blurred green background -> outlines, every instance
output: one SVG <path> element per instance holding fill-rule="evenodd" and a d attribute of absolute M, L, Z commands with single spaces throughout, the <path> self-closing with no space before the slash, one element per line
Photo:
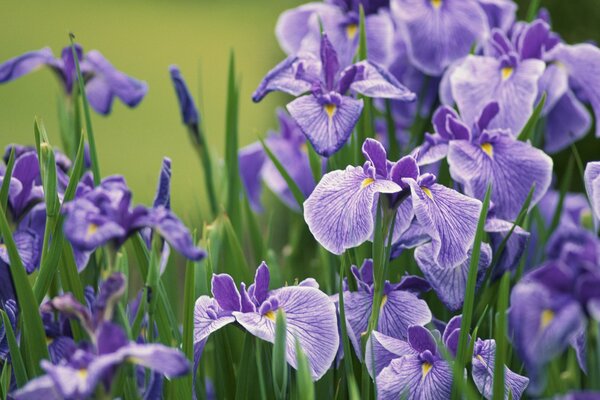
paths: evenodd
<path fill-rule="evenodd" d="M 286 99 L 281 95 L 270 95 L 261 104 L 252 104 L 250 95 L 263 76 L 283 55 L 274 36 L 275 21 L 282 11 L 303 2 L 296 0 L 199 0 L 195 1 L 119 0 L 89 1 L 60 0 L 46 1 L 2 1 L 0 16 L 0 61 L 6 60 L 27 51 L 49 46 L 58 54 L 68 41 L 68 32 L 74 32 L 85 50 L 98 49 L 119 69 L 149 83 L 150 91 L 138 108 L 131 110 L 116 101 L 111 116 L 93 115 L 96 138 L 103 174 L 121 173 L 126 177 L 136 196 L 135 200 L 147 204 L 151 202 L 162 157 L 169 156 L 173 159 L 173 207 L 185 220 L 195 215 L 196 204 L 204 202 L 201 169 L 183 128 L 167 69 L 170 64 L 178 64 L 190 86 L 198 95 L 209 143 L 215 154 L 223 154 L 225 95 L 227 63 L 230 50 L 234 49 L 241 85 L 240 145 L 251 142 L 275 125 L 275 108 Z M 61 89 L 50 70 L 42 70 L 11 83 L 0 86 L 0 148 L 14 142 L 33 143 L 33 117 L 38 116 L 43 119 L 54 143 L 59 143 L 57 119 L 57 102 Z M 551 10 L 555 29 L 570 43 L 592 39 L 600 42 L 600 2 L 596 0 L 542 0 L 541 4 Z M 520 1 L 520 15 L 524 14 L 529 1 Z"/>

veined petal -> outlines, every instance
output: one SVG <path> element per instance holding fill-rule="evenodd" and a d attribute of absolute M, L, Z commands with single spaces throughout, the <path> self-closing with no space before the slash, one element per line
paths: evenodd
<path fill-rule="evenodd" d="M 466 289 L 467 279 L 470 263 L 470 250 L 469 255 L 464 261 L 454 265 L 452 264 L 447 265 L 434 263 L 433 243 L 428 243 L 418 247 L 415 251 L 415 259 L 422 272 L 433 288 L 440 299 L 449 309 L 453 311 L 461 308 L 463 303 Z M 492 255 L 490 245 L 483 243 L 481 249 L 476 287 L 479 287 L 490 264 Z"/>
<path fill-rule="evenodd" d="M 360 116 L 363 106 L 363 100 L 358 100 L 345 96 L 340 96 L 340 105 L 327 104 L 323 104 L 313 95 L 307 95 L 298 98 L 287 105 L 287 110 L 297 123 L 313 146 L 317 153 L 323 156 L 327 157 L 335 153 L 346 143 Z"/>
<path fill-rule="evenodd" d="M 467 257 L 467 251 L 471 247 L 475 234 L 477 224 L 482 205 L 480 201 L 464 195 L 438 184 L 434 184 L 424 189 L 419 186 L 416 181 L 411 179 L 407 181 L 411 187 L 412 198 L 415 215 L 422 228 L 432 239 L 432 250 L 433 262 L 443 265 L 456 265 L 465 261 Z"/>
<path fill-rule="evenodd" d="M 515 136 L 519 134 L 532 113 L 538 93 L 538 81 L 545 69 L 545 64 L 542 60 L 530 59 L 521 61 L 506 77 L 500 61 L 492 57 L 474 56 L 468 56 L 456 69 L 450 78 L 453 96 L 461 112 L 463 120 L 470 126 L 477 121 L 484 107 L 492 101 L 498 102 L 500 109 L 499 113 L 490 124 L 488 128 L 510 129 Z"/>
<path fill-rule="evenodd" d="M 5 83 L 16 79 L 54 61 L 54 57 L 50 48 L 45 48 L 35 51 L 31 51 L 6 61 L 0 65 L 0 83 Z"/>
<path fill-rule="evenodd" d="M 397 359 L 392 360 L 390 364 L 382 370 L 376 380 L 378 392 L 378 398 L 382 400 L 396 400 L 401 398 L 406 400 L 437 399 L 447 399 L 451 397 L 452 381 L 452 369 L 445 361 L 441 360 L 437 361 L 430 365 L 426 371 L 423 369 L 424 362 L 419 359 L 418 355 L 408 355 Z"/>
<path fill-rule="evenodd" d="M 125 360 L 157 372 L 169 378 L 173 378 L 185 375 L 190 371 L 190 366 L 188 361 L 184 354 L 177 349 L 168 347 L 161 344 L 141 344 L 132 343 L 118 350 L 124 355 Z"/>
<path fill-rule="evenodd" d="M 493 272 L 493 279 L 499 278 L 505 271 L 514 271 L 516 268 L 522 256 L 531 234 L 518 226 L 515 226 L 514 230 L 506 242 L 502 254 L 498 260 Z M 503 220 L 495 218 L 490 218 L 486 221 L 485 230 L 489 235 L 494 255 L 498 251 L 500 246 L 513 227 L 513 223 Z"/>
<path fill-rule="evenodd" d="M 484 143 L 480 146 L 464 141 L 454 141 L 449 144 L 448 161 L 452 178 L 463 185 L 465 194 L 483 200 L 488 184 L 492 185 L 491 199 L 497 217 L 511 221 L 515 220 L 526 199 L 533 184 L 536 184 L 531 204 L 531 208 L 543 197 L 551 183 L 553 160 L 542 151 L 526 143 L 505 135 L 498 135 L 489 143 Z"/>
<path fill-rule="evenodd" d="M 261 181 L 262 175 L 262 169 L 266 160 L 266 156 L 261 144 L 259 142 L 255 142 L 239 150 L 238 155 L 239 170 L 241 179 L 246 191 L 247 197 L 250 204 L 255 211 L 259 211 L 262 210 L 260 199 L 262 190 L 262 185 Z"/>
<path fill-rule="evenodd" d="M 381 308 L 380 315 L 378 322 L 378 331 L 386 335 L 401 339 L 406 339 L 410 326 L 423 326 L 427 324 L 431 321 L 432 315 L 427 304 L 424 300 L 418 298 L 415 294 L 406 291 L 398 290 L 394 290 L 385 295 Z"/>
<path fill-rule="evenodd" d="M 321 378 L 332 364 L 339 346 L 336 311 L 333 303 L 326 294 L 315 288 L 303 286 L 289 286 L 271 292 L 271 296 L 277 300 L 279 308 L 285 313 L 287 325 L 286 347 L 287 351 L 287 362 L 296 369 L 296 358 L 295 343 L 297 339 L 309 362 L 313 379 L 317 380 Z M 248 313 L 236 313 L 234 315 L 237 321 L 252 334 L 262 339 L 273 343 L 275 338 L 275 319 L 268 314 L 263 315 L 254 312 Z"/>
<path fill-rule="evenodd" d="M 374 226 L 374 213 L 378 193 L 393 193 L 402 190 L 396 183 L 386 180 L 376 180 L 365 174 L 363 168 L 350 166 L 343 170 L 334 171 L 325 175 L 318 184 L 312 194 L 304 203 L 304 216 L 310 230 L 319 243 L 328 250 L 336 254 L 341 254 L 345 249 L 357 246 L 370 239 Z"/>
<path fill-rule="evenodd" d="M 254 93 L 252 97 L 254 102 L 259 102 L 269 93 L 273 91 L 280 91 L 298 96 L 310 90 L 311 84 L 308 80 L 302 79 L 298 79 L 298 70 L 300 69 L 318 77 L 321 69 L 320 64 L 317 60 L 307 59 L 301 59 L 295 56 L 290 56 L 277 65 L 271 70 L 267 74 Z"/>
<path fill-rule="evenodd" d="M 392 15 L 396 17 L 402 36 L 406 43 L 411 63 L 428 75 L 439 76 L 454 61 L 467 55 L 474 43 L 481 42 L 488 33 L 487 17 L 477 2 L 470 0 L 443 0 L 439 6 L 435 6 L 428 0 L 397 0 L 391 2 Z"/>
<path fill-rule="evenodd" d="M 341 80 L 347 74 L 354 74 L 353 82 L 349 85 L 351 90 L 366 96 L 376 98 L 385 98 L 404 101 L 414 101 L 417 95 L 403 85 L 392 75 L 382 67 L 370 61 L 362 61 L 349 67 L 341 73 Z"/>
<path fill-rule="evenodd" d="M 372 311 L 373 295 L 364 290 L 352 291 L 344 291 L 344 310 L 346 318 L 347 332 L 356 354 L 359 360 L 362 360 L 362 337 L 367 331 L 369 319 Z"/>
<path fill-rule="evenodd" d="M 393 337 L 388 336 L 376 331 L 373 331 L 367 342 L 365 362 L 368 370 L 372 378 L 377 377 L 382 370 L 390 364 L 392 360 L 399 358 L 405 355 L 413 355 L 417 354 L 407 342 Z"/>
<path fill-rule="evenodd" d="M 194 317 L 194 343 L 199 343 L 206 339 L 210 334 L 227 325 L 235 321 L 234 316 L 220 316 L 214 311 L 220 308 L 215 300 L 207 296 L 202 296 L 195 302 Z"/>
<path fill-rule="evenodd" d="M 555 153 L 567 147 L 573 143 L 585 137 L 591 128 L 592 122 L 590 114 L 584 104 L 576 98 L 573 92 L 569 91 L 556 102 L 554 107 L 549 112 L 547 116 L 544 146 L 544 150 L 551 154 Z"/>
<path fill-rule="evenodd" d="M 493 384 L 495 361 L 496 344 L 494 340 L 483 340 L 477 339 L 476 348 L 473 355 L 472 362 L 472 376 L 476 386 L 480 393 L 487 399 L 492 399 L 493 393 Z M 504 368 L 505 380 L 505 399 L 511 398 L 516 400 L 520 399 L 529 382 L 528 378 L 515 373 L 505 366 Z"/>
<path fill-rule="evenodd" d="M 584 174 L 584 180 L 588 197 L 595 215 L 597 219 L 600 219 L 600 162 L 589 162 L 586 166 Z"/>
<path fill-rule="evenodd" d="M 558 44 L 547 57 L 558 61 L 567 68 L 570 77 L 585 94 L 591 105 L 596 117 L 595 120 L 600 120 L 600 49 L 591 44 L 582 44 L 574 45 Z M 600 136 L 600 123 L 596 128 L 596 137 Z"/>
<path fill-rule="evenodd" d="M 504 32 L 507 32 L 512 26 L 516 18 L 517 4 L 510 0 L 477 0 L 486 14 L 490 28 L 498 28 Z"/>

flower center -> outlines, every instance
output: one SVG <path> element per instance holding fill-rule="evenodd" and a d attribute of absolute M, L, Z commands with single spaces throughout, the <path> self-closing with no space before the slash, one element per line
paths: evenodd
<path fill-rule="evenodd" d="M 365 178 L 361 183 L 361 189 L 363 189 L 367 187 L 373 183 L 374 183 L 375 180 L 372 178 Z"/>
<path fill-rule="evenodd" d="M 347 25 L 345 31 L 346 29 L 346 34 L 348 39 L 352 40 L 355 38 L 358 31 L 358 25 L 354 23 Z"/>
<path fill-rule="evenodd" d="M 427 362 L 426 362 L 422 364 L 422 378 L 424 379 L 426 376 L 431 370 L 433 366 L 431 363 Z"/>
<path fill-rule="evenodd" d="M 324 109 L 330 119 L 332 119 L 335 113 L 337 108 L 335 104 L 328 103 L 324 105 Z"/>
<path fill-rule="evenodd" d="M 502 79 L 505 80 L 506 80 L 511 77 L 514 71 L 514 68 L 512 67 L 503 67 L 501 70 Z"/>
<path fill-rule="evenodd" d="M 482 144 L 481 143 L 481 147 L 484 152 L 490 157 L 494 156 L 493 155 L 493 148 L 491 144 L 492 143 L 487 142 Z"/>
<path fill-rule="evenodd" d="M 428 197 L 432 200 L 433 200 L 433 196 L 429 188 L 422 186 L 421 188 L 422 190 L 426 195 Z"/>
<path fill-rule="evenodd" d="M 381 302 L 380 309 L 382 310 L 388 299 L 388 296 L 387 295 L 383 295 Z"/>
<path fill-rule="evenodd" d="M 90 225 L 89 223 L 86 233 L 86 238 L 88 238 L 95 233 L 98 229 L 98 225 L 91 223 Z"/>
<path fill-rule="evenodd" d="M 275 321 L 276 319 L 276 314 L 272 309 L 264 314 L 264 317 L 272 321 Z"/>
<path fill-rule="evenodd" d="M 81 379 L 86 379 L 88 375 L 88 370 L 86 368 L 82 368 L 77 370 L 77 377 Z"/>
<path fill-rule="evenodd" d="M 442 4 L 442 0 L 431 0 L 431 2 L 432 6 L 436 9 L 438 9 L 440 8 Z"/>
<path fill-rule="evenodd" d="M 545 329 L 552 321 L 553 320 L 555 315 L 553 311 L 549 309 L 546 309 L 542 311 L 540 325 L 541 329 Z"/>

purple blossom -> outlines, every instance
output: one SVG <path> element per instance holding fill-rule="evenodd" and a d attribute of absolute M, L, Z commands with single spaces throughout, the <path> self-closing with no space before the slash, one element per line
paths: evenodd
<path fill-rule="evenodd" d="M 431 240 L 434 260 L 441 263 L 454 265 L 464 261 L 475 234 L 475 230 L 482 203 L 436 183 L 434 174 L 420 174 L 416 161 L 412 156 L 406 156 L 394 163 L 387 160 L 386 151 L 380 143 L 372 139 L 367 139 L 363 145 L 363 154 L 367 160 L 363 166 L 349 166 L 344 170 L 331 171 L 323 177 L 311 195 L 304 203 L 305 219 L 313 235 L 322 246 L 336 254 L 340 254 L 346 249 L 355 247 L 372 238 L 375 222 L 375 213 L 380 193 L 385 193 L 387 202 L 385 206 L 387 211 L 396 213 L 396 220 L 394 224 L 393 242 L 399 241 L 409 228 L 415 217 L 423 234 Z"/>
<path fill-rule="evenodd" d="M 170 76 L 178 99 L 181 114 L 184 125 L 191 126 L 197 126 L 201 120 L 194 100 L 182 76 L 178 67 L 174 65 L 169 67 Z"/>
<path fill-rule="evenodd" d="M 378 325 L 376 330 L 388 336 L 400 339 L 406 339 L 408 327 L 414 325 L 424 326 L 431 321 L 432 315 L 426 302 L 418 298 L 419 294 L 430 289 L 429 283 L 423 279 L 415 276 L 404 276 L 400 282 L 393 284 L 386 280 L 385 284 Z M 351 269 L 358 290 L 352 291 L 344 287 L 344 306 L 348 335 L 356 353 L 360 358 L 362 353 L 361 348 L 361 338 L 367 330 L 369 319 L 371 315 L 374 291 L 373 286 L 373 261 L 367 258 L 359 270 L 355 265 Z"/>
<path fill-rule="evenodd" d="M 600 220 L 600 162 L 589 162 L 586 166 L 584 174 L 584 178 L 585 186 L 588 198 L 596 220 Z"/>
<path fill-rule="evenodd" d="M 332 364 L 339 346 L 339 340 L 337 328 L 335 306 L 328 296 L 319 290 L 317 282 L 311 279 L 303 281 L 297 286 L 291 286 L 269 291 L 270 274 L 266 264 L 262 263 L 256 271 L 255 280 L 248 288 L 241 282 L 239 291 L 230 275 L 224 274 L 212 275 L 212 297 L 202 296 L 196 300 L 194 322 L 194 344 L 197 351 L 201 351 L 209 335 L 224 326 L 235 322 L 253 335 L 272 343 L 275 339 L 275 319 L 277 311 L 281 310 L 285 313 L 287 325 L 287 361 L 292 367 L 296 368 L 295 342 L 296 338 L 308 359 L 313 378 L 316 380 L 322 377 Z"/>
<path fill-rule="evenodd" d="M 241 149 L 238 154 L 239 162 L 239 172 L 252 208 L 256 210 L 262 210 L 261 202 L 262 182 L 288 206 L 294 210 L 299 210 L 298 205 L 289 187 L 275 166 L 266 154 L 260 142 L 255 142 Z M 278 133 L 270 132 L 265 140 L 266 144 L 283 166 L 305 196 L 309 196 L 315 186 L 315 181 L 312 174 L 306 147 L 306 139 L 300 128 L 293 119 L 289 117 L 285 111 L 279 109 L 278 114 L 280 129 Z"/>
<path fill-rule="evenodd" d="M 399 398 L 416 399 L 426 398 L 435 399 L 450 398 L 453 379 L 451 365 L 444 359 L 438 346 L 443 345 L 453 356 L 456 352 L 460 333 L 461 316 L 456 316 L 449 321 L 441 334 L 438 330 L 431 332 L 422 326 L 410 326 L 406 340 L 400 340 L 374 331 L 367 345 L 367 366 L 372 377 L 374 377 L 380 399 L 395 399 Z M 487 399 L 491 399 L 493 383 L 495 352 L 495 341 L 476 339 L 472 360 L 472 377 L 480 393 Z M 505 367 L 505 382 L 506 398 L 519 399 L 527 386 L 529 379 L 519 375 Z"/>
<path fill-rule="evenodd" d="M 99 113 L 105 115 L 110 113 L 113 101 L 115 97 L 119 98 L 123 103 L 130 107 L 136 107 L 146 94 L 148 89 L 146 83 L 132 78 L 117 70 L 100 52 L 93 50 L 85 54 L 80 46 L 76 44 L 76 52 L 81 68 L 81 72 L 84 78 L 86 93 L 90 106 Z M 0 84 L 11 81 L 45 66 L 54 71 L 61 82 L 67 95 L 71 95 L 76 81 L 76 70 L 71 47 L 64 47 L 60 58 L 55 58 L 49 48 L 29 52 L 0 64 Z"/>
<path fill-rule="evenodd" d="M 415 100 L 415 94 L 411 92 L 383 68 L 370 61 L 361 61 L 342 70 L 336 51 L 325 33 L 321 38 L 320 61 L 311 55 L 289 57 L 268 73 L 255 92 L 252 99 L 259 102 L 265 95 L 274 90 L 286 92 L 296 96 L 310 91 L 309 94 L 299 97 L 287 105 L 287 110 L 319 154 L 327 157 L 338 151 L 348 139 L 362 111 L 363 101 L 347 95 L 348 92 L 359 93 L 368 97 L 393 99 L 405 101 Z"/>
<path fill-rule="evenodd" d="M 535 190 L 532 198 L 531 207 L 543 197 L 551 183 L 553 161 L 544 152 L 527 143 L 517 140 L 504 130 L 489 128 L 501 112 L 498 103 L 492 102 L 485 107 L 471 126 L 452 109 L 446 106 L 439 107 L 433 117 L 434 135 L 428 134 L 424 143 L 414 152 L 421 165 L 436 162 L 447 156 L 451 176 L 455 182 L 461 184 L 465 193 L 479 199 L 484 199 L 488 184 L 492 185 L 491 199 L 497 217 L 511 221 L 515 220 L 525 201 L 531 188 L 535 183 Z"/>
<path fill-rule="evenodd" d="M 397 24 L 402 39 L 406 44 L 411 63 L 427 75 L 440 76 L 451 63 L 468 55 L 473 45 L 480 44 L 489 33 L 489 29 L 487 16 L 477 0 L 391 0 L 391 6 L 392 14 Z"/>

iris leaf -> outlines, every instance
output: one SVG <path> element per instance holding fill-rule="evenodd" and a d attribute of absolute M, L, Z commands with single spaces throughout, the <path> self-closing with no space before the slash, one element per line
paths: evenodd
<path fill-rule="evenodd" d="M 297 362 L 296 386 L 297 392 L 297 398 L 300 400 L 315 400 L 315 395 L 314 386 L 312 380 L 308 360 L 296 337 L 295 345 Z"/>
<path fill-rule="evenodd" d="M 280 400 L 287 398 L 286 394 L 287 390 L 288 370 L 286 358 L 286 336 L 287 332 L 286 325 L 286 319 L 283 310 L 279 309 L 276 314 L 275 340 L 274 342 L 272 360 L 272 371 L 273 385 L 277 399 Z"/>
<path fill-rule="evenodd" d="M 229 67 L 227 97 L 226 112 L 226 135 L 225 162 L 227 169 L 227 181 L 228 185 L 227 198 L 227 212 L 237 233 L 240 231 L 241 224 L 240 203 L 239 205 L 241 181 L 239 176 L 238 155 L 238 106 L 239 90 L 236 85 L 235 70 L 235 58 L 232 51 L 230 55 Z"/>
<path fill-rule="evenodd" d="M 23 360 L 19 350 L 17 340 L 8 316 L 4 310 L 0 310 L 0 314 L 1 314 L 6 337 L 11 357 L 11 361 L 16 382 L 19 389 L 27 383 L 28 379 Z M 5 387 L 7 393 L 9 388 Z"/>
<path fill-rule="evenodd" d="M 497 304 L 497 315 L 496 326 L 494 326 L 496 346 L 493 386 L 493 398 L 502 399 L 505 397 L 505 360 L 507 344 L 506 336 L 507 332 L 506 312 L 508 307 L 508 301 L 510 286 L 510 273 L 506 271 L 501 279 L 500 287 L 500 291 Z"/>
<path fill-rule="evenodd" d="M 10 183 L 14 166 L 15 160 L 15 151 L 14 146 L 11 150 L 8 162 L 3 178 L 2 185 L 0 189 L 0 204 L 3 209 L 7 211 L 8 199 L 9 195 Z"/>
<path fill-rule="evenodd" d="M 541 97 L 539 101 L 533 111 L 533 112 L 525 125 L 521 131 L 518 136 L 518 140 L 523 141 L 530 140 L 535 130 L 536 125 L 541 116 L 547 97 L 546 92 L 544 92 Z"/>

